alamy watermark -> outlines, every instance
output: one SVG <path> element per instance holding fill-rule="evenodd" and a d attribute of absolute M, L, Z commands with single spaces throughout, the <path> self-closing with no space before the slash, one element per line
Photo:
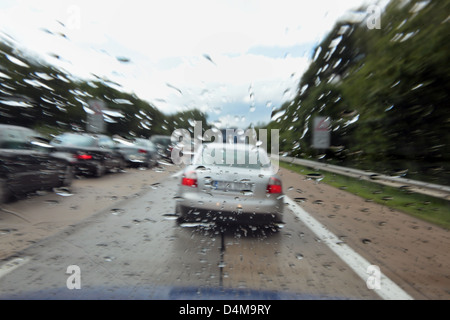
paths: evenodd
<path fill-rule="evenodd" d="M 183 164 L 188 165 L 192 163 L 192 155 L 198 151 L 202 144 L 207 143 L 223 144 L 224 146 L 228 145 L 226 152 L 225 163 L 223 163 L 224 159 L 223 155 L 212 153 L 203 158 L 206 164 L 218 164 L 218 163 L 230 165 L 235 164 L 257 164 L 261 161 L 256 152 L 249 152 L 247 159 L 243 158 L 235 158 L 232 146 L 247 144 L 252 151 L 262 147 L 272 159 L 271 164 L 274 170 L 278 172 L 279 158 L 279 129 L 274 129 L 270 130 L 270 150 L 268 150 L 269 138 L 269 133 L 267 129 L 262 129 L 256 130 L 251 128 L 246 130 L 240 129 L 221 129 L 214 128 L 206 130 L 203 134 L 202 121 L 196 121 L 192 131 L 185 129 L 175 129 L 171 136 L 174 145 L 171 154 L 171 159 L 175 165 Z"/>
<path fill-rule="evenodd" d="M 368 15 L 367 19 L 366 20 L 366 24 L 367 28 L 371 30 L 376 29 L 381 29 L 381 20 L 382 10 L 381 6 L 377 5 L 370 5 L 367 9 L 366 11 Z"/>
<path fill-rule="evenodd" d="M 81 268 L 77 265 L 69 265 L 66 270 L 66 274 L 70 274 L 66 281 L 66 285 L 69 290 L 77 289 L 81 289 Z"/>

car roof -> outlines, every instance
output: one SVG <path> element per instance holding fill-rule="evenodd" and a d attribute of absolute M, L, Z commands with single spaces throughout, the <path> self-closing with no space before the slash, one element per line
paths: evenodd
<path fill-rule="evenodd" d="M 16 125 L 4 124 L 0 124 L 0 129 L 16 129 L 30 131 L 34 131 L 33 129 L 26 127 Z"/>
<path fill-rule="evenodd" d="M 205 147 L 217 149 L 220 148 L 238 150 L 247 150 L 255 148 L 258 148 L 254 150 L 264 150 L 263 148 L 259 148 L 254 145 L 245 143 L 203 143 L 202 145 L 204 149 Z"/>
<path fill-rule="evenodd" d="M 6 134 L 7 134 L 8 130 L 14 130 L 29 134 L 30 136 L 41 137 L 41 134 L 40 134 L 36 131 L 30 128 L 21 126 L 6 124 L 0 124 L 0 135 L 2 136 Z"/>
<path fill-rule="evenodd" d="M 106 137 L 111 138 L 107 135 L 103 134 L 92 133 L 82 132 L 64 132 L 58 135 L 59 136 L 65 135 L 69 135 L 86 136 L 96 138 L 102 137 Z"/>
<path fill-rule="evenodd" d="M 83 132 L 64 132 L 59 135 L 93 135 L 88 133 Z"/>

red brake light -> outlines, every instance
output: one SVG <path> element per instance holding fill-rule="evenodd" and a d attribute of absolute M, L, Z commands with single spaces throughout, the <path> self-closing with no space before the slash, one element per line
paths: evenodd
<path fill-rule="evenodd" d="M 143 149 L 139 149 L 138 152 L 141 153 L 147 153 L 147 151 Z"/>
<path fill-rule="evenodd" d="M 184 174 L 183 173 L 182 181 L 182 185 L 196 188 L 198 186 L 197 181 L 197 175 L 195 171 L 191 171 Z"/>
<path fill-rule="evenodd" d="M 280 180 L 276 178 L 272 177 L 269 179 L 269 183 L 267 187 L 267 193 L 272 194 L 277 194 L 282 193 L 282 185 Z"/>
<path fill-rule="evenodd" d="M 92 159 L 92 155 L 84 154 L 79 154 L 78 156 L 77 154 L 77 159 L 82 160 L 90 160 Z"/>

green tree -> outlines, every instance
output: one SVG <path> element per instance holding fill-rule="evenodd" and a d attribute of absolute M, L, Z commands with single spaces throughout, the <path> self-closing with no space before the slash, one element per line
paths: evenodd
<path fill-rule="evenodd" d="M 450 134 L 449 110 L 447 105 L 450 80 L 448 58 L 450 34 L 448 30 L 450 1 L 411 1 L 391 1 L 381 17 L 381 29 L 369 29 L 364 21 L 358 23 L 345 21 L 339 21 L 316 49 L 311 64 L 300 80 L 298 96 L 273 113 L 285 112 L 282 116 L 275 119 L 267 127 L 281 128 L 281 146 L 283 150 L 296 156 L 313 157 L 317 155 L 317 151 L 311 148 L 312 120 L 317 115 L 328 117 L 331 121 L 331 140 L 333 147 L 327 150 L 327 158 L 334 161 L 341 160 L 346 164 L 373 170 L 391 171 L 396 167 L 413 171 L 425 169 L 423 173 L 437 172 L 444 182 L 449 182 Z"/>
<path fill-rule="evenodd" d="M 116 113 L 105 112 L 106 126 L 107 133 L 111 135 L 116 134 L 128 137 L 142 137 L 147 138 L 154 134 L 170 135 L 175 128 L 188 128 L 190 119 L 202 121 L 204 130 L 208 128 L 206 114 L 197 110 L 184 111 L 173 115 L 167 115 L 134 94 L 119 90 L 121 85 L 98 77 L 95 81 L 76 78 L 42 61 L 38 58 L 17 50 L 12 43 L 5 40 L 0 42 L 0 122 L 37 128 L 48 133 L 76 130 L 85 130 L 90 100 L 102 100 L 105 104 L 107 109 Z"/>

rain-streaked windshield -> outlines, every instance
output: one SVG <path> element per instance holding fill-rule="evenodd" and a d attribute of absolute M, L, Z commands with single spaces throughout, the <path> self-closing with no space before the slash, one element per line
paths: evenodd
<path fill-rule="evenodd" d="M 279 318 L 275 300 L 306 299 L 407 300 L 450 300 L 450 78 L 449 51 L 450 0 L 188 0 L 148 1 L 136 0 L 0 0 L 0 299 L 128 299 L 171 300 L 171 308 L 149 307 L 144 315 L 216 317 L 240 315 Z M 190 300 L 241 300 L 214 305 L 183 303 Z M 300 303 L 287 316 L 307 317 Z M 248 299 L 259 303 L 243 303 Z"/>

